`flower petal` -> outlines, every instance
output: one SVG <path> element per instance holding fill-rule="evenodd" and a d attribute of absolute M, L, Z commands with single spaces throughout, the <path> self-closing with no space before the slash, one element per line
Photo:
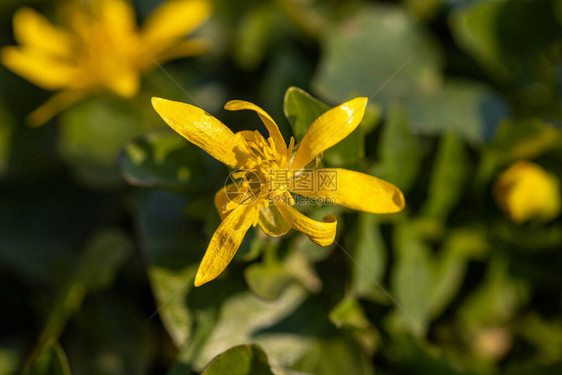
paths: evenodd
<path fill-rule="evenodd" d="M 359 97 L 342 104 L 329 110 L 317 118 L 312 124 L 303 138 L 299 146 L 292 163 L 292 168 L 296 170 L 304 168 L 310 162 L 318 155 L 327 149 L 333 146 L 348 136 L 359 124 L 363 118 L 367 102 L 367 98 Z"/>
<path fill-rule="evenodd" d="M 228 209 L 227 204 L 234 201 L 237 201 L 237 199 L 242 193 L 235 184 L 228 184 L 217 192 L 214 199 L 214 203 L 221 220 L 224 220 L 225 217 L 233 211 L 233 209 Z"/>
<path fill-rule="evenodd" d="M 170 48 L 163 51 L 157 55 L 152 57 L 160 63 L 164 63 L 171 60 L 184 57 L 204 54 L 209 51 L 209 45 L 205 40 L 201 39 L 193 39 L 181 42 L 174 46 Z M 149 59 L 146 60 L 148 64 L 147 68 L 154 65 L 154 61 Z"/>
<path fill-rule="evenodd" d="M 152 98 L 152 105 L 156 111 L 170 127 L 189 141 L 201 148 L 216 159 L 233 168 L 244 164 L 248 157 L 249 151 L 243 142 L 236 138 L 235 134 L 219 120 L 197 107 L 184 103 L 158 98 Z"/>
<path fill-rule="evenodd" d="M 282 204 L 278 204 L 277 207 L 281 214 L 292 228 L 305 234 L 315 243 L 321 246 L 327 246 L 333 243 L 336 234 L 337 220 L 334 215 L 328 215 L 323 218 L 323 222 L 319 222 L 309 218 L 290 206 Z"/>
<path fill-rule="evenodd" d="M 224 108 L 230 111 L 247 110 L 251 110 L 256 112 L 266 127 L 268 131 L 270 136 L 273 140 L 278 152 L 285 156 L 287 149 L 286 144 L 279 129 L 277 125 L 271 117 L 262 109 L 258 106 L 252 103 L 246 101 L 238 100 L 231 100 L 225 104 Z"/>
<path fill-rule="evenodd" d="M 17 41 L 22 45 L 58 56 L 71 57 L 71 37 L 66 31 L 51 24 L 44 16 L 32 9 L 26 7 L 20 9 L 15 13 L 13 18 L 14 36 Z"/>
<path fill-rule="evenodd" d="M 211 5 L 209 1 L 205 0 L 169 0 L 163 4 L 152 13 L 144 23 L 141 33 L 143 43 L 147 48 L 147 53 L 154 55 L 168 48 L 170 44 L 184 37 L 196 28 L 210 16 L 211 12 Z"/>
<path fill-rule="evenodd" d="M 96 9 L 99 18 L 103 25 L 104 30 L 110 35 L 113 41 L 120 43 L 124 48 L 129 44 L 137 41 L 133 39 L 136 37 L 136 17 L 133 9 L 128 1 L 120 0 L 97 0 L 91 4 L 100 7 Z"/>
<path fill-rule="evenodd" d="M 228 215 L 221 223 L 213 235 L 209 245 L 197 272 L 195 279 L 195 286 L 199 286 L 216 278 L 228 265 L 234 256 L 240 245 L 246 233 L 255 220 L 257 215 L 259 206 L 255 204 L 253 205 L 243 205 L 239 206 Z"/>
<path fill-rule="evenodd" d="M 105 84 L 108 89 L 125 98 L 130 98 L 134 96 L 138 91 L 140 86 L 140 78 L 139 74 L 136 70 L 132 69 L 126 69 L 126 66 L 121 69 L 117 69 L 113 72 L 112 79 L 106 81 Z"/>
<path fill-rule="evenodd" d="M 38 108 L 29 115 L 27 119 L 28 122 L 31 127 L 38 127 L 44 124 L 60 112 L 77 102 L 89 93 L 88 91 L 77 91 L 74 90 L 70 91 L 63 91 L 59 92 L 50 98 Z"/>
<path fill-rule="evenodd" d="M 46 90 L 56 90 L 70 86 L 74 81 L 77 75 L 77 69 L 71 64 L 60 59 L 55 58 L 37 49 L 13 47 L 5 47 L 0 50 L 0 61 L 8 68 L 25 79 Z"/>
<path fill-rule="evenodd" d="M 258 223 L 263 231 L 269 236 L 274 237 L 278 237 L 284 235 L 290 231 L 291 227 L 280 213 L 278 208 L 274 205 L 269 205 L 268 207 L 264 206 L 260 209 Z"/>
<path fill-rule="evenodd" d="M 333 169 L 319 169 L 312 172 L 303 174 L 295 178 L 294 186 L 299 186 L 299 182 L 306 180 L 313 181 L 322 187 L 313 191 L 310 189 L 299 189 L 293 188 L 292 191 L 301 195 L 309 197 L 333 198 L 337 204 L 356 210 L 363 211 L 375 214 L 390 213 L 395 213 L 401 211 L 405 206 L 405 200 L 403 194 L 397 187 L 390 183 L 375 177 L 358 172 L 345 169 L 335 168 Z M 327 178 L 331 181 L 335 181 L 335 186 L 327 183 Z M 312 179 L 310 174 L 313 174 Z"/>

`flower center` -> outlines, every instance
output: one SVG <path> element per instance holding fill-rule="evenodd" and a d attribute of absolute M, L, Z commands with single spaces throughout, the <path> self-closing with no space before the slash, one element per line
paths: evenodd
<path fill-rule="evenodd" d="M 276 148 L 272 138 L 265 139 L 258 131 L 245 133 L 244 137 L 251 156 L 240 171 L 235 173 L 233 177 L 241 180 L 239 192 L 244 196 L 247 201 L 252 200 L 258 200 L 267 207 L 272 200 L 276 202 L 280 199 L 284 199 L 288 204 L 293 204 L 293 199 L 288 189 L 289 183 L 293 176 L 289 168 L 289 164 L 288 155 L 292 155 L 294 148 L 294 139 L 292 139 L 287 154 L 279 152 Z"/>

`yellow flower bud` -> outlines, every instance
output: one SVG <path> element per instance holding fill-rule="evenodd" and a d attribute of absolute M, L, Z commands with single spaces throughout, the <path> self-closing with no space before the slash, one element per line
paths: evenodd
<path fill-rule="evenodd" d="M 534 218 L 545 220 L 549 220 L 554 218 L 560 214 L 561 204 L 559 179 L 555 176 L 547 172 L 540 166 L 534 163 L 526 161 L 518 161 L 501 174 L 496 181 L 493 192 L 496 200 L 501 208 L 507 213 L 514 222 L 521 223 Z"/>

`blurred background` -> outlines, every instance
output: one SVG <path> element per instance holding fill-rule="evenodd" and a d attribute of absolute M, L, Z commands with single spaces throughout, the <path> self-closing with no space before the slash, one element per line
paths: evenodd
<path fill-rule="evenodd" d="M 3 0 L 0 5 L 0 328 L 0 374 L 127 374 L 380 374 L 562 374 L 562 221 L 560 209 L 562 158 L 562 0 L 495 1 L 461 0 L 347 1 L 323 0 L 229 1 L 91 0 L 87 1 Z M 338 218 L 337 246 L 319 247 L 295 230 L 278 239 L 267 238 L 257 227 L 250 230 L 233 262 L 219 279 L 195 289 L 192 280 L 212 234 L 220 221 L 213 204 L 214 193 L 223 187 L 229 170 L 169 129 L 153 110 L 149 98 L 156 96 L 201 106 L 234 130 L 265 129 L 253 113 L 227 112 L 221 107 L 230 99 L 250 100 L 265 109 L 278 123 L 286 139 L 303 134 L 297 119 L 310 107 L 319 104 L 306 93 L 332 107 L 358 95 L 370 97 L 362 125 L 343 142 L 324 154 L 323 165 L 361 170 L 400 186 L 406 197 L 406 210 L 395 215 L 368 215 L 333 206 L 304 208 L 314 219 L 333 212 Z"/>

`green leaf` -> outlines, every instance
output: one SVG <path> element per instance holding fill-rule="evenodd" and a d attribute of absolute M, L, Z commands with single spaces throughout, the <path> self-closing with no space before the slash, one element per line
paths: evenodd
<path fill-rule="evenodd" d="M 237 64 L 244 69 L 249 70 L 254 68 L 260 64 L 265 56 L 269 45 L 276 34 L 276 18 L 277 14 L 274 8 L 270 6 L 261 6 L 245 13 L 242 18 L 240 27 L 237 28 L 236 42 L 234 45 L 234 58 Z"/>
<path fill-rule="evenodd" d="M 331 254 L 332 248 L 331 246 L 321 246 L 314 243 L 307 236 L 303 234 L 296 234 L 294 240 L 292 244 L 292 249 L 297 252 L 314 262 L 322 261 Z"/>
<path fill-rule="evenodd" d="M 331 167 L 338 167 L 355 166 L 360 161 L 364 159 L 365 155 L 364 135 L 363 128 L 360 126 L 344 139 L 324 152 L 323 158 L 327 165 Z"/>
<path fill-rule="evenodd" d="M 391 276 L 392 292 L 399 304 L 396 311 L 400 326 L 405 327 L 416 336 L 423 337 L 428 327 L 430 315 L 429 306 L 429 299 L 432 292 L 433 282 L 433 266 L 431 256 L 431 250 L 419 237 L 412 226 L 403 223 L 395 232 L 395 241 L 396 257 Z"/>
<path fill-rule="evenodd" d="M 293 251 L 288 254 L 284 260 L 284 267 L 293 277 L 310 291 L 317 294 L 322 288 L 322 282 L 315 270 L 314 264 L 314 260 L 309 257 L 302 252 L 302 247 L 298 250 L 293 247 Z M 308 237 L 306 237 L 306 242 L 313 244 Z M 299 238 L 304 241 L 305 239 Z M 314 244 L 316 246 L 321 247 L 319 246 Z"/>
<path fill-rule="evenodd" d="M 341 301 L 331 310 L 329 315 L 330 319 L 335 325 L 339 327 L 346 325 L 358 328 L 368 328 L 370 324 L 357 300 L 353 298 L 346 298 Z"/>
<path fill-rule="evenodd" d="M 233 346 L 251 342 L 261 345 L 270 358 L 277 364 L 283 367 L 288 367 L 306 351 L 312 338 L 300 334 L 294 335 L 289 334 L 281 327 L 276 329 L 276 325 L 291 319 L 296 309 L 304 309 L 303 301 L 307 298 L 303 288 L 295 284 L 291 285 L 282 293 L 280 297 L 272 301 L 265 301 L 257 297 L 251 292 L 240 290 L 233 292 L 227 290 L 225 283 L 220 284 L 215 282 L 211 291 L 216 295 L 217 301 L 212 301 L 220 309 L 214 325 L 203 343 L 192 343 L 183 350 L 196 353 L 195 357 L 189 359 L 194 369 L 199 372 L 210 360 L 223 351 Z M 203 286 L 191 292 L 191 306 L 212 306 L 208 296 L 209 290 L 205 291 Z M 197 348 L 192 347 L 197 344 Z"/>
<path fill-rule="evenodd" d="M 29 363 L 24 372 L 24 375 L 70 375 L 71 373 L 67 358 L 61 346 L 57 342 L 53 342 L 44 347 L 33 362 Z"/>
<path fill-rule="evenodd" d="M 206 164 L 206 159 L 198 149 L 176 133 L 166 132 L 154 132 L 140 137 L 126 144 L 120 157 L 120 167 L 123 178 L 130 184 L 143 187 L 159 187 L 179 189 L 183 191 L 194 192 L 206 188 L 213 179 L 212 171 L 217 168 L 202 168 L 201 166 Z"/>
<path fill-rule="evenodd" d="M 510 221 L 498 221 L 491 226 L 491 232 L 498 240 L 514 249 L 522 249 L 535 254 L 541 251 L 554 251 L 562 247 L 562 226 L 557 225 L 549 226 L 532 226 L 522 227 Z"/>
<path fill-rule="evenodd" d="M 194 276 L 197 270 L 197 265 L 194 264 L 177 270 L 152 265 L 149 267 L 148 276 L 151 283 L 152 289 L 157 305 L 158 313 L 163 324 L 175 344 L 179 347 L 185 343 L 189 336 L 192 323 L 192 317 L 190 312 L 186 309 L 185 300 L 189 291 L 192 287 Z"/>
<path fill-rule="evenodd" d="M 222 297 L 218 296 L 220 307 L 214 328 L 203 343 L 192 343 L 190 347 L 197 345 L 199 352 L 193 359 L 192 366 L 197 371 L 204 367 L 213 357 L 230 347 L 251 342 L 260 345 L 277 368 L 307 372 L 321 375 L 334 373 L 336 369 L 347 368 L 351 373 L 368 374 L 372 369 L 370 362 L 357 343 L 336 329 L 328 319 L 326 312 L 327 307 L 323 298 L 308 295 L 301 286 L 293 282 L 281 295 L 278 299 L 271 301 L 264 301 L 245 291 L 230 292 Z M 199 298 L 208 298 L 209 292 L 198 287 L 191 295 L 191 306 L 197 306 Z M 220 293 L 221 286 L 214 284 L 213 293 Z"/>
<path fill-rule="evenodd" d="M 257 345 L 240 345 L 230 349 L 217 356 L 208 366 L 203 372 L 204 375 L 221 375 L 225 374 L 236 375 L 273 375 L 265 352 Z"/>
<path fill-rule="evenodd" d="M 132 252 L 132 244 L 130 239 L 125 235 L 118 231 L 108 230 L 98 234 L 89 244 L 82 255 L 80 264 L 77 270 L 76 275 L 75 282 L 81 283 L 90 291 L 100 290 L 112 284 L 116 274 L 119 269 Z"/>
<path fill-rule="evenodd" d="M 474 2 L 453 12 L 450 19 L 452 34 L 458 45 L 477 60 L 488 72 L 491 78 L 508 87 L 511 100 L 517 112 L 534 117 L 538 115 L 558 124 L 562 122 L 562 104 L 559 99 L 559 80 L 556 76 L 560 61 L 555 52 L 560 40 L 559 36 L 562 32 L 562 24 L 556 16 L 556 8 L 560 9 L 558 0 L 546 0 L 535 3 L 527 1 L 514 1 Z"/>
<path fill-rule="evenodd" d="M 538 119 L 527 119 L 516 121 L 504 121 L 500 126 L 494 138 L 485 148 L 474 180 L 474 186 L 484 192 L 490 181 L 500 168 L 514 161 L 522 159 L 534 159 L 551 150 L 562 150 L 562 131 Z"/>
<path fill-rule="evenodd" d="M 504 77 L 509 74 L 529 74 L 533 71 L 524 72 L 521 70 L 535 62 L 536 56 L 546 51 L 552 45 L 559 42 L 559 36 L 562 31 L 562 26 L 553 15 L 553 9 L 556 1 L 544 1 L 536 4 L 523 1 L 498 1 L 494 2 L 476 2 L 465 7 L 461 7 L 453 14 L 451 22 L 453 33 L 459 45 L 470 53 L 494 73 Z"/>
<path fill-rule="evenodd" d="M 504 100 L 484 85 L 469 81 L 449 80 L 439 89 L 427 94 L 414 97 L 403 103 L 412 120 L 412 130 L 421 134 L 434 135 L 448 133 L 452 133 L 471 144 L 478 145 L 489 141 L 494 134 L 501 120 L 507 118 L 509 114 L 507 104 Z"/>
<path fill-rule="evenodd" d="M 329 32 L 323 41 L 323 52 L 319 67 L 313 81 L 315 92 L 333 102 L 342 102 L 352 97 L 363 96 L 374 97 L 385 109 L 392 100 L 415 96 L 432 90 L 439 85 L 441 79 L 439 71 L 442 64 L 439 51 L 420 26 L 413 18 L 400 8 L 382 5 L 365 7 Z"/>
<path fill-rule="evenodd" d="M 286 117 L 290 121 L 295 139 L 297 143 L 301 141 L 308 129 L 315 119 L 331 108 L 328 105 L 314 98 L 302 89 L 295 87 L 291 87 L 285 92 L 284 105 L 284 112 Z"/>
<path fill-rule="evenodd" d="M 406 334 L 397 334 L 392 336 L 390 342 L 381 347 L 384 351 L 383 356 L 388 362 L 388 370 L 390 374 L 416 374 L 451 375 L 471 374 L 473 372 L 463 371 L 456 362 L 440 350 L 431 345 L 426 341 L 417 339 Z"/>
<path fill-rule="evenodd" d="M 460 289 L 465 276 L 469 259 L 481 257 L 485 253 L 489 246 L 484 238 L 484 234 L 480 231 L 469 229 L 454 229 L 450 234 L 440 250 L 433 260 L 434 265 L 433 272 L 433 285 L 428 302 L 430 313 L 432 318 L 438 317 L 443 312 L 456 296 Z"/>
<path fill-rule="evenodd" d="M 562 149 L 562 131 L 538 119 L 528 119 L 530 120 L 508 121 L 502 123 L 496 135 L 492 141 L 487 147 L 487 151 L 493 154 L 500 159 L 502 163 L 506 163 L 520 159 L 533 159 L 554 148 Z"/>
<path fill-rule="evenodd" d="M 380 288 L 386 271 L 387 259 L 387 250 L 382 237 L 378 223 L 375 216 L 370 214 L 359 214 L 356 229 L 350 233 L 350 243 L 353 243 L 353 255 L 358 264 L 351 264 L 352 268 L 352 273 L 351 290 L 358 296 L 364 298 L 368 298 L 378 302 L 387 301 Z"/>
<path fill-rule="evenodd" d="M 141 236 L 143 247 L 148 256 L 148 276 L 156 301 L 158 312 L 166 329 L 176 346 L 180 347 L 187 342 L 192 332 L 192 314 L 186 306 L 187 295 L 192 290 L 194 277 L 199 263 L 207 245 L 207 240 L 196 229 L 197 222 L 183 215 L 182 208 L 190 200 L 184 196 L 167 191 L 151 190 L 142 193 L 137 198 L 137 209 L 136 214 L 139 232 Z"/>
<path fill-rule="evenodd" d="M 465 301 L 458 311 L 457 318 L 462 325 L 470 329 L 488 325 L 500 324 L 505 323 L 514 316 L 517 310 L 528 298 L 528 289 L 523 281 L 519 281 L 511 277 L 508 273 L 508 260 L 502 257 L 496 257 L 491 260 L 484 280 L 479 286 Z"/>
<path fill-rule="evenodd" d="M 292 369 L 309 374 L 328 375 L 351 374 L 360 374 L 371 375 L 375 373 L 372 365 L 360 348 L 353 344 L 347 339 L 340 337 L 326 337 L 316 341 L 311 347 L 305 356 L 302 357 Z"/>
<path fill-rule="evenodd" d="M 330 312 L 329 316 L 331 321 L 339 328 L 349 331 L 352 336 L 363 348 L 368 355 L 372 355 L 374 352 L 380 340 L 379 334 L 369 321 L 358 301 L 352 297 L 346 297 L 335 306 Z"/>
<path fill-rule="evenodd" d="M 398 187 L 406 194 L 416 179 L 421 164 L 419 147 L 417 138 L 411 131 L 409 118 L 405 111 L 399 106 L 393 105 L 390 109 L 387 121 L 382 131 L 379 151 L 379 155 L 381 162 L 379 177 L 394 184 Z"/>
<path fill-rule="evenodd" d="M 281 294 L 287 286 L 293 279 L 292 275 L 288 272 L 282 264 L 261 264 L 257 263 L 249 266 L 245 269 L 245 278 L 251 291 L 261 298 L 272 300 L 279 298 Z"/>
<path fill-rule="evenodd" d="M 430 181 L 427 201 L 425 203 L 423 210 L 428 216 L 444 221 L 452 210 L 462 197 L 470 171 L 469 159 L 463 144 L 454 133 L 448 133 L 440 141 L 432 172 Z"/>
<path fill-rule="evenodd" d="M 530 313 L 523 317 L 518 324 L 517 332 L 529 343 L 536 349 L 538 355 L 535 357 L 537 362 L 548 363 L 556 362 L 562 354 L 562 325 L 560 321 L 556 319 L 544 319 L 537 313 Z"/>
<path fill-rule="evenodd" d="M 119 153 L 127 141 L 150 130 L 163 127 L 151 112 L 147 114 L 131 103 L 119 99 L 98 97 L 80 103 L 68 109 L 60 115 L 60 132 L 59 149 L 63 158 L 74 170 L 79 180 L 94 187 L 110 187 L 119 185 L 121 181 L 117 162 Z M 145 111 L 151 110 L 147 100 L 146 105 L 140 106 Z"/>
<path fill-rule="evenodd" d="M 295 87 L 290 87 L 286 92 L 284 102 L 284 111 L 291 124 L 293 132 L 296 142 L 300 142 L 308 130 L 311 124 L 321 115 L 331 108 L 328 105 L 312 97 L 311 95 L 300 89 Z M 336 167 L 348 165 L 356 163 L 364 158 L 364 141 L 363 126 L 360 126 L 347 137 L 336 145 L 325 151 L 323 157 L 328 165 Z M 370 106 L 370 122 L 377 122 L 380 111 L 378 107 Z"/>

